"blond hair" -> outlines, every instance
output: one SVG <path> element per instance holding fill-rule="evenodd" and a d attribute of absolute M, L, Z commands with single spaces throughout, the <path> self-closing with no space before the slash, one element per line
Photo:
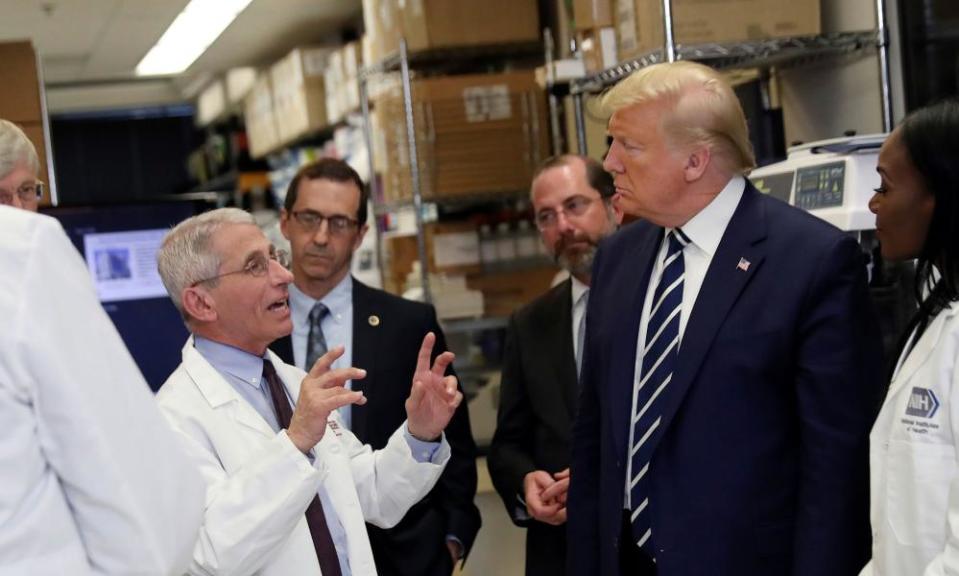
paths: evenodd
<path fill-rule="evenodd" d="M 177 225 L 165 236 L 157 256 L 158 271 L 162 281 L 174 304 L 185 320 L 190 321 L 183 307 L 181 299 L 183 291 L 188 287 L 200 281 L 217 276 L 221 263 L 221 258 L 211 247 L 213 234 L 223 226 L 237 224 L 257 225 L 252 215 L 238 208 L 220 208 L 187 219 Z"/>
<path fill-rule="evenodd" d="M 755 159 L 743 110 L 731 86 L 719 72 L 702 64 L 686 61 L 656 64 L 636 71 L 605 93 L 601 101 L 602 110 L 610 116 L 617 111 L 634 105 L 652 102 L 668 102 L 672 110 L 660 120 L 663 132 L 672 144 L 679 146 L 706 146 L 727 170 L 744 174 L 755 167 Z"/>

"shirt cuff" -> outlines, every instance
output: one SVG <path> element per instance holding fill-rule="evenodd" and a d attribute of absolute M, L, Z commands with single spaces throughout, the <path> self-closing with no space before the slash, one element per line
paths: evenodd
<path fill-rule="evenodd" d="M 446 537 L 446 541 L 449 542 L 451 541 L 456 543 L 458 545 L 459 553 L 458 559 L 462 559 L 464 552 L 465 548 L 462 542 L 459 538 L 449 533 Z"/>
<path fill-rule="evenodd" d="M 518 504 L 514 509 L 514 518 L 519 521 L 526 521 L 532 519 L 528 512 L 526 502 L 521 494 L 517 494 L 517 498 Z"/>
<path fill-rule="evenodd" d="M 409 432 L 408 424 L 404 424 L 404 436 L 414 458 L 419 463 L 436 463 L 434 460 L 441 445 L 441 442 L 428 442 L 417 439 Z"/>

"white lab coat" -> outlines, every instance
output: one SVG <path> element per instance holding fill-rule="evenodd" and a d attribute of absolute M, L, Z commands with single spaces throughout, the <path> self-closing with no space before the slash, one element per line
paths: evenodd
<path fill-rule="evenodd" d="M 184 435 L 208 484 L 205 518 L 195 550 L 189 574 L 288 576 L 319 574 L 319 566 L 305 516 L 306 508 L 322 484 L 347 534 L 349 562 L 353 576 L 376 575 L 376 571 L 365 522 L 388 528 L 398 523 L 409 509 L 432 489 L 449 459 L 450 449 L 444 438 L 436 463 L 416 463 L 400 428 L 391 438 L 385 448 L 375 452 L 361 443 L 342 424 L 335 412 L 329 416 L 330 426 L 314 449 L 315 459 L 312 465 L 281 430 L 278 434 L 194 348 L 192 336 L 183 349 L 183 362 L 161 388 L 157 400 L 175 429 Z M 297 397 L 304 372 L 283 362 L 270 351 L 270 359 L 293 399 Z"/>
<path fill-rule="evenodd" d="M 873 558 L 861 572 L 861 576 L 959 575 L 959 409 L 959 398 L 955 398 L 959 375 L 959 305 L 955 303 L 934 318 L 906 358 L 899 363 L 884 404 L 870 435 L 871 515 L 873 531 Z"/>
<path fill-rule="evenodd" d="M 202 516 L 203 483 L 198 471 L 160 414 L 150 390 L 97 299 L 90 277 L 80 256 L 55 219 L 4 206 L 0 208 L 0 447 L 0 576 L 23 576 L 109 574 L 137 575 L 178 573 L 186 567 Z"/>

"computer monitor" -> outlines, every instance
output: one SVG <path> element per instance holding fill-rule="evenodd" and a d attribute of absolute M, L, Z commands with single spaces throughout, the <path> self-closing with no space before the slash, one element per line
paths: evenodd
<path fill-rule="evenodd" d="M 177 223 L 191 216 L 216 207 L 216 196 L 204 194 L 178 196 L 128 204 L 92 205 L 47 208 L 42 211 L 58 219 L 86 262 L 103 305 L 151 388 L 156 391 L 181 361 L 181 350 L 188 336 L 184 323 L 161 283 L 156 267 L 156 253 L 164 235 Z"/>

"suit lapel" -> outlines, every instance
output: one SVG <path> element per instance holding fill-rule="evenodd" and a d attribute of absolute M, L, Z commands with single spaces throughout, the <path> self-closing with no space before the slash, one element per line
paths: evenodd
<path fill-rule="evenodd" d="M 572 339 L 573 331 L 572 300 L 572 280 L 567 280 L 554 292 L 552 302 L 548 303 L 548 309 L 554 312 L 548 317 L 552 321 L 543 327 L 543 335 L 549 338 L 551 342 L 543 349 L 548 350 L 561 351 L 558 357 L 542 359 L 552 367 L 555 380 L 561 387 L 565 401 L 569 422 L 574 416 L 578 390 L 575 359 Z"/>
<path fill-rule="evenodd" d="M 610 367 L 612 385 L 608 389 L 612 431 L 615 444 L 616 454 L 625 454 L 629 435 L 638 338 L 642 309 L 655 259 L 660 249 L 664 232 L 663 228 L 651 225 L 643 228 L 635 240 L 629 240 L 630 244 L 635 244 L 636 248 L 626 253 L 621 261 L 611 265 L 619 267 L 622 275 L 620 286 L 630 297 L 628 305 L 621 314 L 609 323 L 615 327 L 607 337 L 613 349 L 611 358 L 617 360 L 616 364 Z M 620 233 L 628 233 L 631 228 L 626 228 Z"/>
<path fill-rule="evenodd" d="M 375 351 L 379 343 L 379 335 L 381 331 L 378 321 L 375 326 L 370 320 L 373 315 L 380 317 L 380 312 L 374 309 L 374 305 L 370 297 L 372 290 L 353 278 L 353 336 L 352 365 L 367 371 L 367 375 L 365 379 L 353 381 L 352 386 L 353 390 L 363 391 L 366 396 L 370 398 L 377 383 L 377 373 L 375 367 Z M 368 414 L 368 405 L 352 405 L 351 410 L 351 430 L 361 441 L 365 442 Z"/>
<path fill-rule="evenodd" d="M 664 434 L 681 404 L 721 326 L 744 288 L 755 275 L 763 263 L 765 252 L 761 241 L 766 235 L 765 211 L 758 193 L 748 182 L 742 198 L 727 227 L 717 250 L 712 259 L 686 326 L 677 359 L 677 364 L 663 408 L 662 421 L 656 441 Z"/>

